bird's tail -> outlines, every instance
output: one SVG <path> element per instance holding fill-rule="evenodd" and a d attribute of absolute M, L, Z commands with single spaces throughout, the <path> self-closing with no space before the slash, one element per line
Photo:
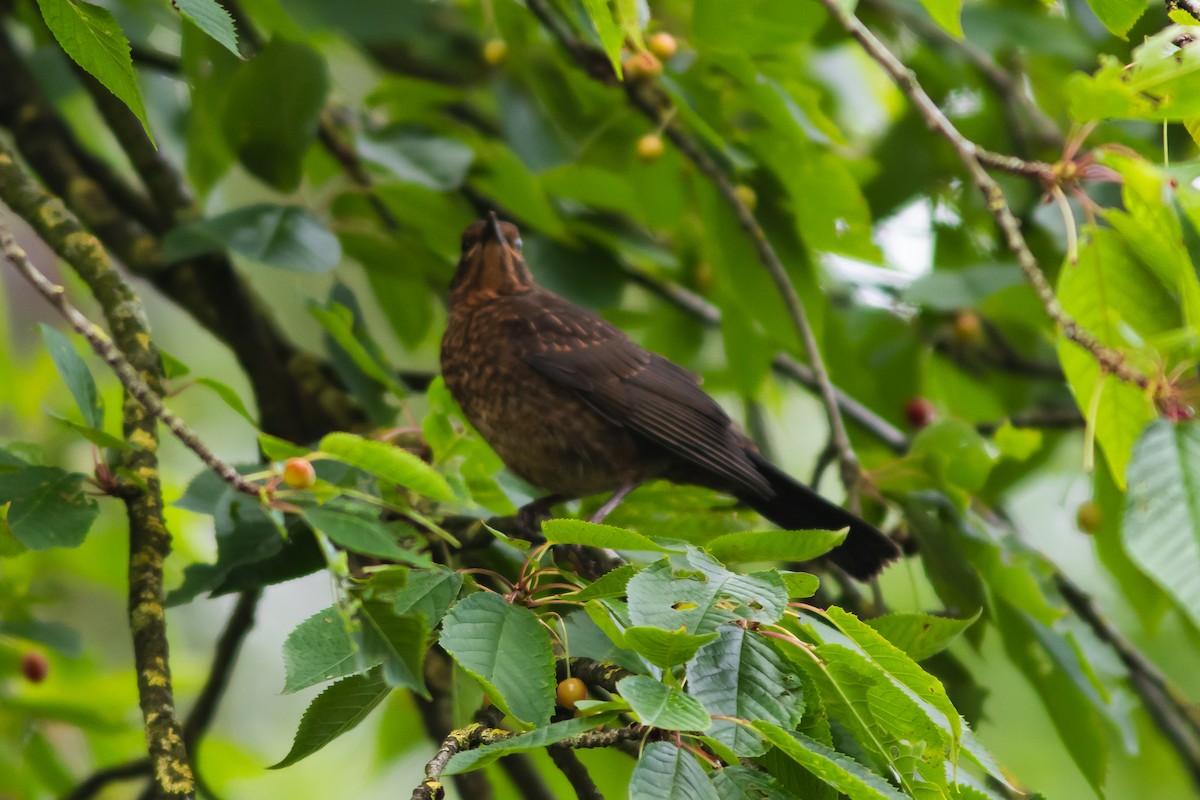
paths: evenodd
<path fill-rule="evenodd" d="M 849 527 L 849 532 L 844 542 L 828 554 L 828 558 L 855 578 L 865 581 L 875 576 L 882 568 L 900 555 L 898 546 L 879 530 L 842 508 L 830 502 L 813 490 L 792 478 L 759 454 L 753 452 L 749 454 L 757 469 L 770 485 L 773 495 L 767 498 L 751 495 L 739 496 L 741 500 L 781 528 L 790 530 L 813 529 L 836 530 Z"/>

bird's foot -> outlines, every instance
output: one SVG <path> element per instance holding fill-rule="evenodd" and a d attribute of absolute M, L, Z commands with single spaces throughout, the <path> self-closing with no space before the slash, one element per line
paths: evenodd
<path fill-rule="evenodd" d="M 558 495 L 550 495 L 535 500 L 520 508 L 516 516 L 516 524 L 523 538 L 536 542 L 542 540 L 541 523 L 550 517 L 553 506 L 565 500 Z"/>

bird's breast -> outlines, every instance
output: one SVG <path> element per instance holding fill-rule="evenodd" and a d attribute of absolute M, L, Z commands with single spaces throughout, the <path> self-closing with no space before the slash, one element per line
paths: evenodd
<path fill-rule="evenodd" d="M 614 490 L 637 473 L 640 461 L 633 437 L 623 428 L 602 417 L 585 404 L 573 390 L 560 385 L 534 369 L 520 357 L 513 332 L 520 328 L 500 306 L 465 304 L 452 310 L 442 347 L 442 373 L 447 386 L 468 419 L 511 470 L 535 486 L 556 494 L 578 497 Z"/>

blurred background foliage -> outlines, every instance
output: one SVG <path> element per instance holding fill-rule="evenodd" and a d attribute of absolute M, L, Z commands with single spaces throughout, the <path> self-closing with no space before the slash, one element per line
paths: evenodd
<path fill-rule="evenodd" d="M 923 554 L 889 570 L 880 583 L 889 608 L 985 615 L 933 670 L 1016 783 L 1050 797 L 1193 795 L 1194 779 L 1132 690 L 1126 665 L 1062 597 L 1056 571 L 1087 592 L 1115 627 L 1196 701 L 1197 615 L 1188 583 L 1155 570 L 1195 566 L 1194 551 L 1122 531 L 1126 467 L 1141 429 L 1162 412 L 1174 422 L 1190 417 L 1187 376 L 1195 373 L 1196 321 L 1188 304 L 1197 247 L 1197 56 L 1157 4 L 1016 0 L 921 5 L 905 0 L 861 0 L 856 14 L 893 48 L 963 135 L 988 150 L 1051 163 L 1076 156 L 1110 170 L 1053 203 L 1036 176 L 998 176 L 1032 249 L 1074 315 L 1102 327 L 1130 361 L 1182 388 L 1177 408 L 1137 398 L 1108 412 L 1094 362 L 1062 344 L 955 155 L 865 53 L 812 0 L 664 0 L 636 5 L 636 28 L 675 37 L 646 76 L 625 70 L 626 81 L 655 81 L 674 106 L 674 117 L 657 124 L 635 109 L 625 92 L 587 74 L 521 2 L 246 0 L 233 10 L 244 59 L 157 0 L 104 2 L 129 40 L 147 128 L 195 193 L 194 209 L 150 208 L 156 252 L 142 261 L 118 251 L 137 277 L 157 345 L 190 372 L 169 380 L 169 404 L 225 459 L 250 465 L 259 458 L 257 433 L 232 396 L 267 430 L 309 444 L 321 431 L 255 402 L 275 380 L 229 342 L 260 327 L 237 316 L 215 323 L 187 306 L 191 286 L 170 284 L 170 264 L 223 249 L 296 351 L 319 354 L 354 397 L 355 407 L 322 395 L 322 413 L 366 430 L 425 418 L 460 231 L 489 208 L 520 224 L 530 268 L 544 285 L 602 313 L 647 346 L 692 369 L 791 473 L 809 477 L 827 436 L 816 396 L 778 368 L 777 354 L 803 355 L 785 306 L 721 193 L 662 133 L 676 123 L 722 166 L 774 245 L 807 309 L 835 384 L 878 417 L 875 427 L 850 422 L 851 437 L 872 486 L 866 512 L 900 530 Z M 127 760 L 144 749 L 124 615 L 126 521 L 116 502 L 100 501 L 100 516 L 80 547 L 15 551 L 0 564 L 0 797 L 61 797 L 88 772 Z M 208 783 L 225 797 L 391 796 L 414 781 L 432 752 L 408 695 L 395 692 L 367 723 L 299 765 L 273 772 L 314 689 L 284 696 L 280 647 L 289 629 L 330 602 L 330 579 L 320 572 L 268 588 L 225 700 L 197 755 Z M 132 183 L 137 173 L 99 96 L 48 31 L 52 2 L 0 1 L 0 136 L 38 168 L 24 104 L 41 95 L 87 153 Z M 93 473 L 96 448 L 56 417 L 82 422 L 36 326 L 52 313 L 7 270 L 0 353 L 0 437 L 23 460 Z M 172 664 L 181 708 L 199 692 L 231 597 L 200 598 L 170 609 Z M 613 524 L 712 525 L 714 497 L 647 487 L 613 515 Z M 185 569 L 216 558 L 212 518 L 174 505 L 166 509 L 175 549 L 165 568 L 169 590 L 183 586 Z M 175 440 L 163 440 L 163 481 L 168 503 L 180 497 L 200 466 Z M 576 36 L 600 46 L 595 4 L 560 1 L 548 7 Z M 101 430 L 119 431 L 120 384 L 88 354 L 105 407 Z M 633 763 L 613 752 L 585 756 L 616 797 Z M 502 514 L 526 499 L 525 488 L 502 476 L 503 493 L 478 501 Z M 39 264 L 54 258 L 17 219 L 0 209 Z M 979 513 L 968 530 L 948 523 L 937 502 Z M 1102 213 L 1104 232 L 1082 230 L 1099 207 L 1124 208 L 1130 223 Z M 1185 457 L 1179 507 L 1198 504 Z M 97 319 L 83 286 L 63 269 L 69 292 Z M 880 431 L 918 436 L 904 457 Z M 31 651 L 49 661 L 44 680 L 27 678 Z M 1102 278 L 1121 298 L 1092 297 Z M 839 494 L 834 468 L 820 488 Z M 136 796 L 118 785 L 102 796 Z"/>

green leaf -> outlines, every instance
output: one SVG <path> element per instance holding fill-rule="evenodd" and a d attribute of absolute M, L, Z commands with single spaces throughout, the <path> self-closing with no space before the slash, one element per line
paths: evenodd
<path fill-rule="evenodd" d="M 13 535 L 20 544 L 32 550 L 42 550 L 54 547 L 75 547 L 81 545 L 100 511 L 96 501 L 86 496 L 82 491 L 83 474 L 70 473 L 55 467 L 30 466 L 25 468 L 0 473 L 0 506 L 7 506 L 6 514 L 0 524 Z"/>
<path fill-rule="evenodd" d="M 1200 626 L 1200 424 L 1189 422 L 1174 424 L 1160 419 L 1148 426 L 1135 445 L 1129 467 L 1129 481 L 1122 532 L 1123 544 L 1134 562 L 1173 599 L 1178 609 Z"/>
<path fill-rule="evenodd" d="M 617 683 L 617 691 L 629 704 L 632 710 L 644 724 L 669 730 L 688 731 L 706 731 L 713 723 L 704 707 L 693 697 L 674 687 L 670 687 L 648 676 L 632 675 L 624 678 Z"/>
<path fill-rule="evenodd" d="M 962 0 L 922 0 L 922 4 L 939 26 L 957 39 L 964 39 L 964 34 L 961 22 Z"/>
<path fill-rule="evenodd" d="M 618 78 L 623 77 L 621 59 L 625 35 L 614 16 L 613 12 L 610 8 L 609 0 L 584 0 L 583 6 L 589 18 L 594 25 L 602 46 L 612 65 L 614 71 Z"/>
<path fill-rule="evenodd" d="M 950 701 L 942 684 L 937 678 L 926 672 L 900 648 L 890 642 L 880 633 L 853 615 L 835 606 L 831 606 L 824 615 L 839 631 L 850 639 L 869 659 L 892 679 L 912 692 L 921 703 L 932 707 L 936 714 L 925 709 L 935 724 L 949 731 L 951 760 L 955 760 L 962 738 L 963 723 L 960 716 Z"/>
<path fill-rule="evenodd" d="M 391 691 L 378 670 L 364 675 L 355 675 L 341 680 L 327 688 L 313 700 L 302 716 L 291 750 L 281 761 L 268 768 L 278 769 L 294 764 L 319 750 L 334 739 L 357 726 Z"/>
<path fill-rule="evenodd" d="M 359 637 L 365 662 L 370 665 L 381 664 L 385 681 L 389 686 L 408 689 L 428 699 L 429 695 L 424 682 L 423 666 L 430 630 L 421 614 L 397 614 L 390 604 L 377 601 L 364 601 L 360 607 L 358 617 L 360 624 Z"/>
<path fill-rule="evenodd" d="M 709 633 L 725 623 L 741 618 L 770 625 L 781 618 L 787 606 L 787 591 L 777 572 L 764 572 L 742 575 L 727 570 L 703 551 L 689 547 L 688 561 L 695 571 L 674 573 L 666 560 L 651 565 L 630 580 L 627 589 L 631 622 L 635 625 L 656 627 L 672 631 L 682 628 L 693 634 Z"/>
<path fill-rule="evenodd" d="M 630 779 L 629 798 L 653 798 L 657 800 L 720 800 L 716 791 L 708 780 L 703 770 L 691 754 L 675 745 L 664 742 L 653 742 L 645 747 Z"/>
<path fill-rule="evenodd" d="M 338 234 L 346 255 L 362 264 L 369 282 L 372 295 L 385 314 L 393 330 L 406 347 L 415 348 L 420 345 L 430 330 L 434 320 L 435 295 L 431 290 L 429 276 L 438 274 L 444 267 L 444 260 L 436 254 L 416 235 L 393 232 L 387 235 L 369 231 L 343 229 Z"/>
<path fill-rule="evenodd" d="M 1043 440 L 1042 431 L 1035 428 L 1018 428 L 1013 425 L 1007 420 L 993 433 L 993 440 L 1002 457 L 1019 461 L 1024 461 L 1032 456 L 1041 448 Z"/>
<path fill-rule="evenodd" d="M 318 273 L 328 272 L 337 266 L 341 259 L 341 244 L 320 219 L 303 207 L 272 204 L 256 204 L 235 209 L 209 219 L 186 223 L 171 231 L 163 241 L 163 259 L 169 263 L 186 260 L 205 253 L 228 250 L 249 260 L 270 266 L 303 272 Z"/>
<path fill-rule="evenodd" d="M 173 0 L 172 7 L 193 23 L 215 41 L 219 43 L 235 56 L 239 56 L 237 33 L 233 20 L 227 10 L 215 0 Z"/>
<path fill-rule="evenodd" d="M 99 447 L 120 451 L 126 450 L 129 446 L 127 442 L 105 431 L 80 424 L 52 413 L 48 412 L 50 416 L 63 425 Z"/>
<path fill-rule="evenodd" d="M 284 642 L 283 653 L 285 680 L 282 692 L 288 694 L 324 682 L 356 673 L 375 664 L 360 665 L 358 650 L 346 627 L 348 621 L 336 607 L 329 607 L 309 617 L 292 630 Z"/>
<path fill-rule="evenodd" d="M 1133 26 L 1146 10 L 1146 4 L 1140 0 L 1088 0 L 1088 5 L 1108 30 L 1117 36 L 1123 39 Z"/>
<path fill-rule="evenodd" d="M 642 534 L 608 525 L 597 524 L 581 520 L 569 519 L 555 519 L 543 521 L 542 530 L 548 542 L 555 544 L 572 544 L 619 550 L 662 552 L 680 552 L 663 547 Z"/>
<path fill-rule="evenodd" d="M 845 540 L 846 532 L 833 532 L 821 530 L 788 531 L 783 530 L 743 531 L 724 534 L 708 542 L 705 547 L 715 558 L 724 563 L 738 563 L 770 561 L 806 562 L 824 554 L 841 544 Z"/>
<path fill-rule="evenodd" d="M 140 121 L 148 137 L 153 139 L 131 57 L 129 43 L 116 19 L 105 8 L 78 0 L 37 0 L 47 26 L 66 54 L 128 107 Z"/>
<path fill-rule="evenodd" d="M 1070 756 L 1093 788 L 1101 794 L 1108 762 L 1108 739 L 1104 730 L 1103 720 L 1095 706 L 1072 679 L 1061 656 L 1071 648 L 1046 648 L 1046 642 L 1060 637 L 1052 632 L 1049 639 L 1038 634 L 1047 632 L 1044 626 L 1001 601 L 993 605 L 992 616 L 1001 635 L 1009 660 L 1018 667 L 1040 698 Z"/>
<path fill-rule="evenodd" d="M 1104 217 L 1121 235 L 1131 252 L 1147 270 L 1156 276 L 1168 293 L 1177 297 L 1182 309 L 1184 322 L 1194 330 L 1200 329 L 1200 282 L 1185 246 L 1182 223 L 1175 206 L 1171 180 L 1164 172 L 1145 160 L 1113 152 L 1101 162 L 1120 172 L 1124 212 L 1109 209 Z"/>
<path fill-rule="evenodd" d="M 386 595 L 392 603 L 397 614 L 422 614 L 431 630 L 437 626 L 457 597 L 463 583 L 463 575 L 443 568 L 435 568 L 424 570 L 409 570 L 405 586 Z"/>
<path fill-rule="evenodd" d="M 255 429 L 258 430 L 258 422 L 251 414 L 238 394 L 229 386 L 213 378 L 197 378 L 195 384 L 208 388 L 218 395 L 225 404 Z"/>
<path fill-rule="evenodd" d="M 457 189 L 462 185 L 475 156 L 470 146 L 459 140 L 436 136 L 420 131 L 405 129 L 366 133 L 358 139 L 358 153 L 360 157 L 386 169 L 390 176 L 402 182 L 412 183 L 437 191 Z"/>
<path fill-rule="evenodd" d="M 699 648 L 717 638 L 717 633 L 713 632 L 701 635 L 691 634 L 683 630 L 670 631 L 655 627 L 641 626 L 632 626 L 623 631 L 623 643 L 626 648 L 633 650 L 659 668 L 668 668 L 685 663 L 694 657 Z"/>
<path fill-rule="evenodd" d="M 39 327 L 56 368 L 66 384 L 83 416 L 86 425 L 91 429 L 102 430 L 104 425 L 103 405 L 94 380 L 86 364 L 66 335 L 42 323 Z"/>
<path fill-rule="evenodd" d="M 482 683 L 497 706 L 518 720 L 536 726 L 545 726 L 554 708 L 554 656 L 549 634 L 529 609 L 508 603 L 498 595 L 482 592 L 462 599 L 444 619 L 440 643 L 459 665 Z"/>
<path fill-rule="evenodd" d="M 946 647 L 966 629 L 979 619 L 982 609 L 968 619 L 957 619 L 912 612 L 897 612 L 870 619 L 867 623 L 891 643 L 902 650 L 914 661 L 921 661 L 934 655 Z"/>
<path fill-rule="evenodd" d="M 904 302 L 939 311 L 952 311 L 977 307 L 985 300 L 1001 290 L 1023 284 L 1024 279 L 1018 267 L 988 265 L 948 271 L 937 270 L 922 276 L 913 282 L 903 291 L 902 298 Z"/>
<path fill-rule="evenodd" d="M 818 577 L 809 573 L 781 571 L 779 573 L 784 582 L 790 600 L 798 600 L 807 598 L 815 594 L 821 584 Z"/>
<path fill-rule="evenodd" d="M 438 500 L 454 500 L 454 495 L 444 477 L 422 460 L 408 451 L 386 443 L 365 439 L 350 433 L 336 432 L 324 436 L 317 447 L 319 451 L 339 461 L 363 470 L 384 480 L 409 489 L 421 495 Z"/>
<path fill-rule="evenodd" d="M 613 714 L 599 714 L 595 716 L 576 718 L 553 723 L 547 726 L 537 728 L 527 733 L 500 741 L 457 753 L 451 758 L 442 774 L 449 776 L 479 769 L 509 754 L 537 750 L 600 727 L 612 721 Z"/>
<path fill-rule="evenodd" d="M 804 703 L 799 680 L 778 653 L 758 634 L 730 624 L 719 629 L 719 640 L 703 646 L 687 667 L 688 690 L 712 716 L 722 715 L 744 720 L 767 720 L 791 729 L 802 719 Z M 765 749 L 755 732 L 728 720 L 714 720 L 710 736 L 728 746 L 740 757 L 761 755 Z"/>
<path fill-rule="evenodd" d="M 783 787 L 776 779 L 769 774 L 743 766 L 730 766 L 710 773 L 710 779 L 721 800 L 798 800 L 797 796 Z"/>
<path fill-rule="evenodd" d="M 1179 326 L 1179 307 L 1154 276 L 1133 257 L 1114 230 L 1091 229 L 1079 253 L 1078 264 L 1064 266 L 1059 278 L 1057 296 L 1065 311 L 1104 345 L 1126 354 L 1135 346 L 1129 334 L 1142 339 Z M 1102 371 L 1095 356 L 1060 335 L 1057 349 L 1066 378 L 1078 405 L 1088 419 L 1120 488 L 1125 489 L 1125 472 L 1134 443 L 1145 426 L 1158 415 L 1146 392 Z"/>
<path fill-rule="evenodd" d="M 225 140 L 238 159 L 249 172 L 281 192 L 290 192 L 298 188 L 302 175 L 302 160 L 316 137 L 318 117 L 330 85 L 325 60 L 310 47 L 276 36 L 252 61 L 239 66 L 228 86 L 222 123 Z"/>
<path fill-rule="evenodd" d="M 819 5 L 802 0 L 747 0 L 733 4 L 719 0 L 696 0 L 692 14 L 693 37 L 697 48 L 702 51 L 740 51 L 751 55 L 768 54 L 792 47 L 810 37 L 824 24 L 827 15 Z"/>
<path fill-rule="evenodd" d="M 369 511 L 373 516 L 368 517 L 345 509 L 328 506 L 303 509 L 302 516 L 312 527 L 329 537 L 334 543 L 353 552 L 421 567 L 432 567 L 432 562 L 427 554 L 411 550 L 398 543 L 394 532 L 399 529 L 395 523 L 386 523 L 379 519 L 377 511 Z"/>
<path fill-rule="evenodd" d="M 638 569 L 631 565 L 623 565 L 606 573 L 595 581 L 573 594 L 569 595 L 570 599 L 584 602 L 595 599 L 604 599 L 624 596 L 629 581 Z"/>
<path fill-rule="evenodd" d="M 881 777 L 862 764 L 847 756 L 800 733 L 785 730 L 779 726 L 763 720 L 757 720 L 751 723 L 765 740 L 819 778 L 852 800 L 904 800 L 908 796 L 896 790 Z"/>
<path fill-rule="evenodd" d="M 282 461 L 294 457 L 308 457 L 312 451 L 308 448 L 297 445 L 284 439 L 260 432 L 257 437 L 259 446 L 267 458 L 273 461 Z"/>
<path fill-rule="evenodd" d="M 983 487 L 995 461 L 988 451 L 986 442 L 971 425 L 961 419 L 947 419 L 935 423 L 921 430 L 913 440 L 910 453 L 913 458 L 920 461 L 931 475 L 946 485 L 960 488 L 971 493 L 977 492 Z"/>
<path fill-rule="evenodd" d="M 389 365 L 377 344 L 370 338 L 362 324 L 361 316 L 336 298 L 340 297 L 351 303 L 354 298 L 342 284 L 336 284 L 328 307 L 323 307 L 314 300 L 309 302 L 308 311 L 325 330 L 331 342 L 330 349 L 335 368 L 357 398 L 366 405 L 369 413 L 380 421 L 391 419 L 392 413 L 382 402 L 380 387 L 386 387 L 394 397 L 402 398 L 408 393 L 397 379 L 393 368 Z M 377 404 L 380 408 L 372 408 L 371 404 Z"/>
<path fill-rule="evenodd" d="M 17 637 L 44 645 L 71 658 L 77 657 L 82 653 L 83 645 L 82 637 L 78 631 L 61 623 L 41 621 L 34 619 L 2 619 L 0 623 L 0 636 Z"/>

